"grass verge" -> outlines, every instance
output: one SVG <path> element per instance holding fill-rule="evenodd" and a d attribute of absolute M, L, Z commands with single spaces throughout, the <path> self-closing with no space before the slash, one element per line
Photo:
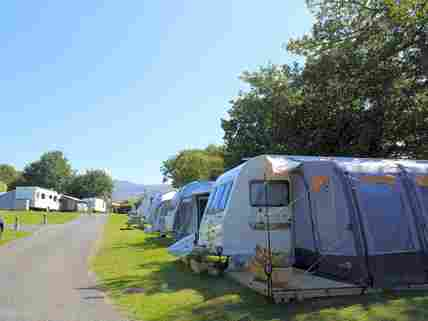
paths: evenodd
<path fill-rule="evenodd" d="M 29 225 L 33 225 L 42 224 L 43 220 L 43 216 L 44 212 L 26 211 L 0 211 L 0 215 L 4 220 L 6 224 L 14 224 L 16 215 L 17 217 L 18 215 L 20 224 Z M 80 215 L 79 213 L 61 212 L 52 212 L 48 214 L 48 224 L 63 224 L 69 221 L 76 219 Z"/>
<path fill-rule="evenodd" d="M 16 239 L 22 238 L 31 235 L 31 233 L 27 232 L 18 231 L 18 232 L 11 230 L 6 229 L 3 233 L 2 236 L 2 238 L 0 240 L 0 245 L 4 245 L 4 244 Z"/>
<path fill-rule="evenodd" d="M 98 252 L 91 262 L 92 268 L 98 277 L 100 287 L 106 290 L 115 303 L 130 313 L 131 317 L 138 320 L 153 321 L 217 321 L 236 320 L 245 315 L 249 315 L 251 320 L 257 321 L 280 320 L 311 321 L 387 321 L 411 321 L 428 320 L 428 299 L 426 292 L 394 294 L 380 294 L 355 297 L 313 300 L 302 303 L 287 305 L 270 305 L 260 296 L 226 278 L 217 278 L 193 274 L 166 251 L 166 246 L 170 244 L 170 240 L 146 234 L 140 230 L 121 230 L 126 224 L 126 217 L 114 215 L 109 218 Z M 142 289 L 143 293 L 127 294 L 123 291 L 130 288 Z"/>

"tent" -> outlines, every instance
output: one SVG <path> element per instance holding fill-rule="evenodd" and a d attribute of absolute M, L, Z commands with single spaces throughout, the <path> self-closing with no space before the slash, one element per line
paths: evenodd
<path fill-rule="evenodd" d="M 207 204 L 209 195 L 215 182 L 205 181 L 194 181 L 184 186 L 178 194 L 178 202 L 174 217 L 172 230 L 176 239 L 179 240 L 187 236 L 198 232 L 203 213 Z"/>
<path fill-rule="evenodd" d="M 210 196 L 200 229 L 199 245 L 218 252 L 219 247 L 227 256 L 253 255 L 256 245 L 266 247 L 267 229 L 269 229 L 272 252 L 286 253 L 292 265 L 321 274 L 363 285 L 378 287 L 390 287 L 428 282 L 428 232 L 426 228 L 428 221 L 428 161 L 366 159 L 333 157 L 275 156 L 262 155 L 249 160 L 219 177 Z"/>

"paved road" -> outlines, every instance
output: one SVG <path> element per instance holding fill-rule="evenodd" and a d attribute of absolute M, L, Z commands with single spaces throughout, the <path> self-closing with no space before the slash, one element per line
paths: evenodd
<path fill-rule="evenodd" d="M 95 243 L 107 218 L 103 216 L 83 216 L 79 219 L 63 225 L 49 225 L 39 230 L 30 238 L 18 240 L 5 246 L 0 247 L 0 321 L 116 321 L 125 320 L 105 300 L 102 292 L 95 289 L 95 280 L 94 275 L 88 272 L 88 257 L 94 253 Z"/>

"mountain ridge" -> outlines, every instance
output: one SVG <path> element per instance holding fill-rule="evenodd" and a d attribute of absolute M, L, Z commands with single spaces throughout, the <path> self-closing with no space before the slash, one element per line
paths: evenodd
<path fill-rule="evenodd" d="M 144 193 L 150 191 L 159 191 L 165 193 L 173 189 L 171 185 L 165 184 L 139 184 L 135 183 L 125 180 L 113 180 L 114 186 L 112 196 L 112 200 L 117 201 L 126 200 L 132 197 L 136 197 L 140 196 Z"/>

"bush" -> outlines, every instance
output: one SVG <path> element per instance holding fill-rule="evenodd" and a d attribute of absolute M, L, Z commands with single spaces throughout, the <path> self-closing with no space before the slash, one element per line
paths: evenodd
<path fill-rule="evenodd" d="M 4 182 L 0 181 L 0 192 L 6 192 L 7 190 L 7 186 Z"/>

